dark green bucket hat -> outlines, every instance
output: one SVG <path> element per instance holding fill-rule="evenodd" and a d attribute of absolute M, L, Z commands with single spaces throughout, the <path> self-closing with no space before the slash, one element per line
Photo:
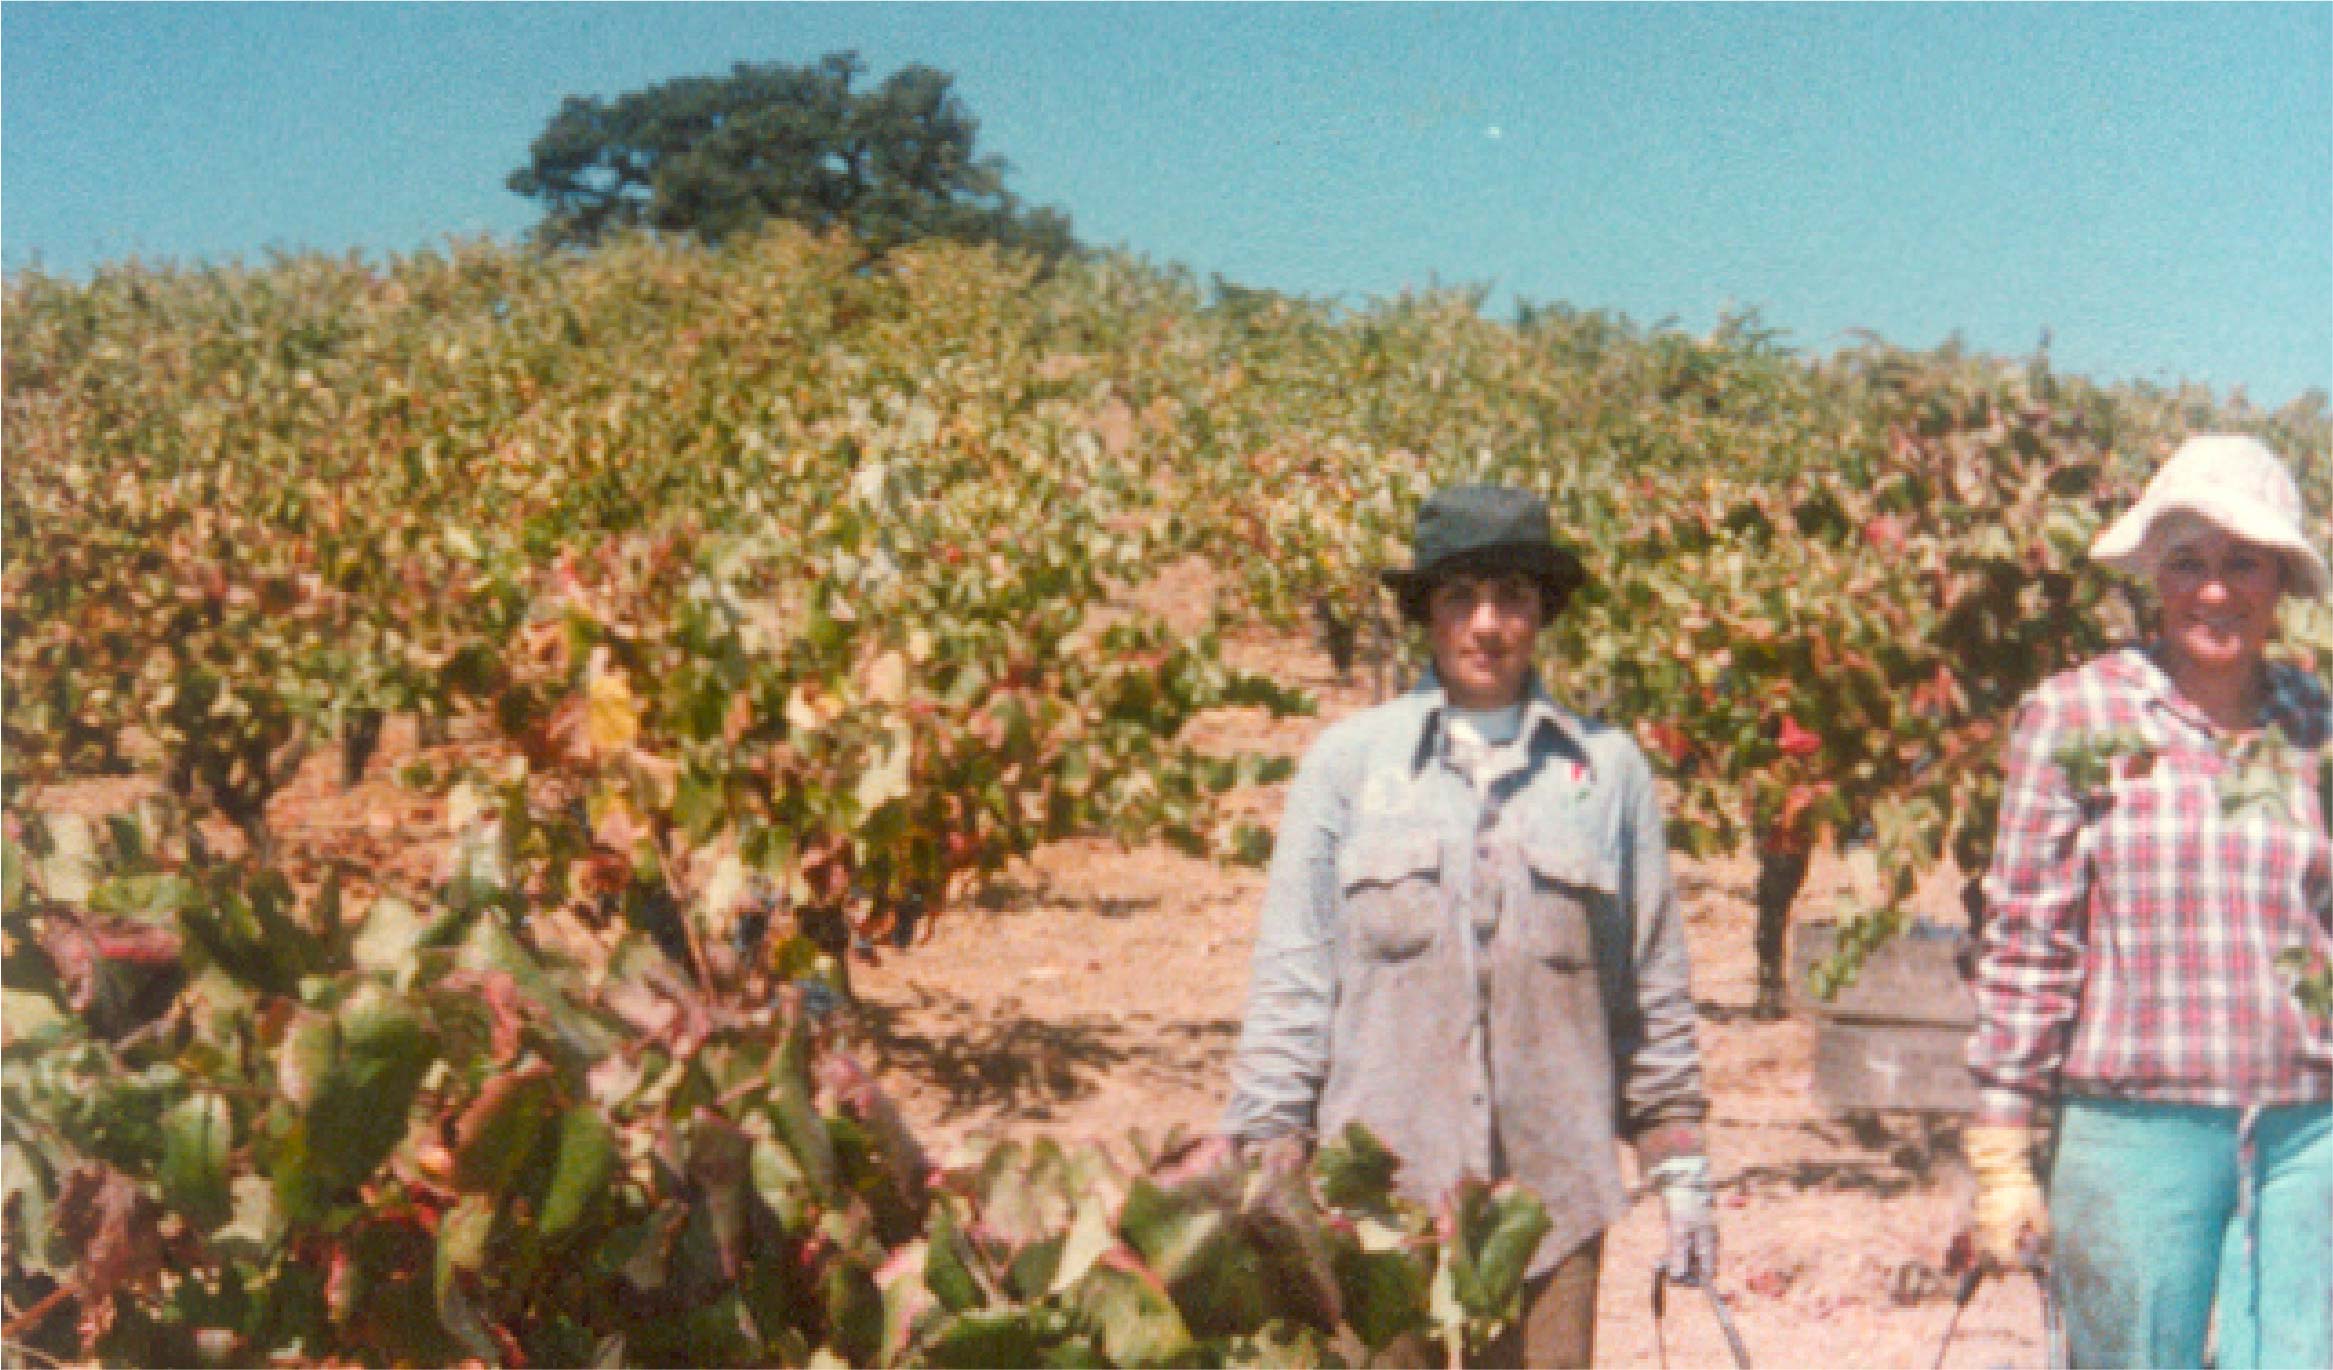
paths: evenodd
<path fill-rule="evenodd" d="M 1420 509 L 1415 530 L 1412 567 L 1383 569 L 1381 579 L 1401 597 L 1406 611 L 1438 580 L 1452 574 L 1521 571 L 1540 579 L 1550 616 L 1589 580 L 1579 557 L 1555 541 L 1546 501 L 1529 491 L 1500 486 L 1468 485 L 1435 491 Z"/>

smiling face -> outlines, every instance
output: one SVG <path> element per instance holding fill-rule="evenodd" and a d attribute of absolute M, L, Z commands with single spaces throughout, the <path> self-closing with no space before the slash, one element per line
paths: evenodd
<path fill-rule="evenodd" d="M 1500 708 L 1518 701 L 1531 666 L 1535 636 L 1547 618 L 1539 583 L 1527 574 L 1509 572 L 1486 574 L 1453 574 L 1437 582 L 1427 594 L 1427 636 L 1438 677 L 1453 705 L 1475 709 Z"/>
<path fill-rule="evenodd" d="M 2162 639 L 2175 664 L 2200 677 L 2247 677 L 2259 668 L 2275 628 L 2284 578 L 2283 560 L 2273 548 L 2242 540 L 2197 519 L 2165 533 L 2166 547 L 2155 567 L 2154 581 L 2162 606 Z"/>

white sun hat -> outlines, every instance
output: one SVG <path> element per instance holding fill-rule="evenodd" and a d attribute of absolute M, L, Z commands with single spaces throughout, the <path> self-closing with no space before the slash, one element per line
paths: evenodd
<path fill-rule="evenodd" d="M 2277 550 L 2287 568 L 2287 586 L 2294 592 L 2323 597 L 2333 585 L 2326 561 L 2304 536 L 2300 492 L 2288 469 L 2273 451 L 2257 439 L 2244 435 L 2208 434 L 2188 438 L 2153 476 L 2138 501 L 2099 535 L 2089 550 L 2093 561 L 2135 574 L 2151 574 L 2161 549 L 2150 535 L 2163 515 L 2181 511 L 2191 512 L 2236 538 Z"/>

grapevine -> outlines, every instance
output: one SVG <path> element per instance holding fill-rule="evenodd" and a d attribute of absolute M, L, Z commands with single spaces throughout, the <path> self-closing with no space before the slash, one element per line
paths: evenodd
<path fill-rule="evenodd" d="M 2214 427 L 2260 433 L 2295 465 L 2317 521 L 2333 503 L 2333 418 L 2316 395 L 2272 413 L 2189 389 L 2098 385 L 2027 362 L 1865 343 L 1805 358 L 1748 315 L 1696 336 L 1554 305 L 1488 319 L 1480 291 L 1428 291 L 1345 311 L 1101 255 L 1052 270 L 992 248 L 922 244 L 869 264 L 851 241 L 783 226 L 712 249 L 633 238 L 576 256 L 467 243 L 382 264 L 296 255 L 253 267 L 103 267 L 84 283 L 24 271 L 7 280 L 0 382 L 12 471 L 0 498 L 0 626 L 5 635 L 6 1335 L 38 1355 L 144 1363 L 330 1360 L 925 1362 L 1353 1359 L 1409 1331 L 1474 1346 L 1504 1317 L 1535 1206 L 1510 1191 L 1461 1193 L 1448 1224 L 1398 1201 L 1366 1138 L 1331 1139 L 1309 1183 L 1027 1146 L 932 1179 L 896 1114 L 850 1062 L 847 964 L 861 948 L 913 938 L 1043 841 L 1094 832 L 1252 861 L 1270 844 L 1216 801 L 1287 766 L 1198 750 L 1191 725 L 1231 706 L 1293 715 L 1312 702 L 1227 661 L 1231 632 L 1311 633 L 1391 687 L 1420 666 L 1378 583 L 1435 486 L 1498 479 L 1541 491 L 1596 579 L 1547 636 L 1541 674 L 1566 703 L 1632 729 L 1663 777 L 1677 846 L 1796 859 L 1822 843 L 1869 837 L 1885 879 L 1814 988 L 1829 992 L 1904 921 L 1908 893 L 1937 862 L 1985 863 L 2008 711 L 2043 676 L 2145 630 L 2138 598 L 2086 562 L 2087 541 L 2181 435 Z M 327 747 L 356 784 L 393 716 L 464 745 L 431 749 L 400 778 L 443 799 L 457 851 L 447 880 L 407 889 L 292 848 L 278 833 L 282 789 Z M 136 810 L 96 824 L 56 810 L 59 785 L 122 773 L 150 779 Z M 1198 560 L 1219 597 L 1171 625 L 1134 594 L 1164 565 Z M 2285 653 L 2310 670 L 2333 648 L 2333 614 L 2295 605 Z M 2325 966 L 2285 959 L 2302 1002 L 2323 1011 Z"/>

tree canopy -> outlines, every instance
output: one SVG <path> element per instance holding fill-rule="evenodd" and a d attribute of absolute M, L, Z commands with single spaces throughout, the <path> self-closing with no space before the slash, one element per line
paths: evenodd
<path fill-rule="evenodd" d="M 992 241 L 1056 258 L 1077 248 L 1066 216 L 1047 206 L 1024 206 L 1003 184 L 1009 166 L 1001 157 L 976 154 L 977 120 L 953 91 L 950 74 L 922 65 L 904 66 L 870 90 L 852 89 L 865 69 L 855 53 L 843 52 L 808 66 L 739 63 L 727 77 L 681 77 L 613 100 L 571 95 L 533 143 L 528 164 L 507 178 L 508 188 L 543 205 L 537 239 L 555 246 L 590 246 L 612 232 L 640 227 L 717 241 L 774 216 L 822 228 L 846 226 L 876 251 L 923 238 Z"/>

